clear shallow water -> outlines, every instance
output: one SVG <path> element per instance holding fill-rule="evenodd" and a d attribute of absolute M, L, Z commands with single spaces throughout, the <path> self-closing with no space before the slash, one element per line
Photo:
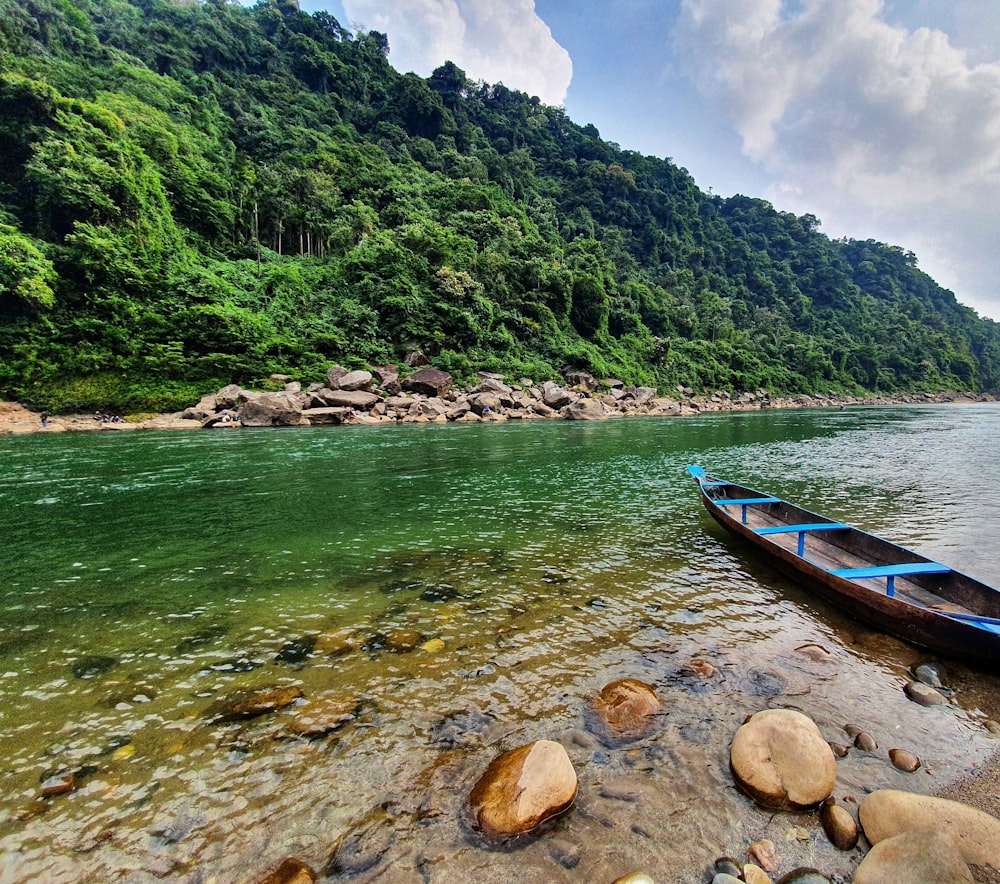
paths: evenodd
<path fill-rule="evenodd" d="M 728 769 L 728 743 L 745 716 L 767 706 L 794 706 L 813 716 L 828 739 L 847 743 L 842 724 L 857 723 L 873 733 L 884 751 L 897 745 L 920 754 L 931 773 L 901 774 L 879 753 L 853 752 L 838 763 L 838 798 L 885 786 L 930 792 L 981 761 L 990 748 L 977 700 L 997 697 L 997 680 L 953 665 L 957 703 L 927 710 L 904 699 L 905 666 L 929 656 L 857 625 L 770 570 L 709 520 L 683 467 L 692 462 L 909 545 L 999 586 L 1000 561 L 990 540 L 1000 520 L 995 449 L 1000 423 L 996 405 L 922 408 L 815 410 L 608 422 L 186 433 L 89 434 L 0 438 L 0 755 L 6 784 L 0 803 L 0 880 L 251 880 L 290 853 L 321 869 L 338 842 L 347 837 L 361 880 L 423 881 L 608 880 L 638 868 L 661 880 L 692 881 L 719 854 L 741 855 L 760 836 L 777 842 L 784 872 L 803 863 L 847 875 L 859 858 L 828 846 L 814 817 L 764 814 L 735 792 Z M 581 786 L 577 806 L 543 836 L 501 849 L 482 843 L 469 826 L 465 798 L 489 760 L 503 750 L 537 738 L 561 739 L 576 764 Z M 355 718 L 321 740 L 289 737 L 294 708 L 242 723 L 210 724 L 206 712 L 235 688 L 298 686 L 307 701 L 346 696 L 361 702 Z M 606 747 L 589 731 L 591 700 L 604 684 L 626 676 L 654 684 L 668 708 L 661 731 L 632 747 Z M 274 660 L 287 642 L 318 635 L 354 644 L 346 655 L 316 653 L 300 664 Z M 384 645 L 398 629 L 443 641 L 444 649 L 392 653 Z M 39 801 L 40 782 L 69 769 L 79 773 L 76 792 Z M 706 682 L 684 673 L 693 657 L 709 658 L 721 674 Z M 796 648 L 819 642 L 831 655 L 818 663 Z M 234 660 L 261 664 L 234 672 Z"/>

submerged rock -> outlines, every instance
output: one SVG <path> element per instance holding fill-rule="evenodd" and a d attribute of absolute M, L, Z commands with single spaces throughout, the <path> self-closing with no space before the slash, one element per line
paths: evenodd
<path fill-rule="evenodd" d="M 313 884 L 318 878 L 317 873 L 305 863 L 295 858 L 289 857 L 282 861 L 279 865 L 268 872 L 258 880 L 257 884 Z"/>
<path fill-rule="evenodd" d="M 288 686 L 284 687 L 266 687 L 254 690 L 250 689 L 237 690 L 215 701 L 206 711 L 205 716 L 214 722 L 229 722 L 247 719 L 270 713 L 289 705 L 302 696 L 302 692 L 298 687 Z"/>
<path fill-rule="evenodd" d="M 73 676 L 80 679 L 89 679 L 105 673 L 119 664 L 118 658 L 104 655 L 92 655 L 80 658 L 72 667 Z"/>
<path fill-rule="evenodd" d="M 595 701 L 595 709 L 599 718 L 601 729 L 609 742 L 616 743 L 633 741 L 649 734 L 657 725 L 659 716 L 663 714 L 663 704 L 651 686 L 635 679 L 623 679 L 609 683 L 603 688 Z"/>
<path fill-rule="evenodd" d="M 758 712 L 737 730 L 731 748 L 730 765 L 738 785 L 760 805 L 769 809 L 803 810 L 815 807 L 832 793 L 836 779 L 836 761 L 832 751 L 813 721 L 800 712 L 783 708 Z"/>
<path fill-rule="evenodd" d="M 540 740 L 507 752 L 493 760 L 471 791 L 470 803 L 476 823 L 486 835 L 494 837 L 512 836 L 533 830 L 546 820 L 567 810 L 575 799 L 578 787 L 577 775 L 566 751 L 558 742 Z"/>
<path fill-rule="evenodd" d="M 295 715 L 286 726 L 288 733 L 309 738 L 322 736 L 335 730 L 354 718 L 361 705 L 361 701 L 355 696 L 344 696 L 342 697 L 324 697 L 313 700 L 295 711 Z"/>

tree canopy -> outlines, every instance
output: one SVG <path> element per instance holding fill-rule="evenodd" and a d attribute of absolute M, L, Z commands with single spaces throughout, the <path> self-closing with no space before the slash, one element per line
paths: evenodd
<path fill-rule="evenodd" d="M 537 99 L 501 85 L 472 81 L 450 61 L 426 79 L 392 69 L 388 40 L 378 32 L 351 33 L 327 13 L 305 14 L 288 0 L 263 0 L 251 9 L 219 0 L 0 0 L 0 394 L 47 409 L 172 410 L 225 383 L 258 384 L 274 372 L 313 382 L 334 359 L 349 366 L 395 361 L 415 346 L 463 380 L 484 369 L 542 380 L 572 370 L 668 389 L 875 392 L 1000 389 L 1000 326 L 961 304 L 918 268 L 915 256 L 896 245 L 827 238 L 815 217 L 780 212 L 762 199 L 708 195 L 674 162 L 621 148 Z"/>

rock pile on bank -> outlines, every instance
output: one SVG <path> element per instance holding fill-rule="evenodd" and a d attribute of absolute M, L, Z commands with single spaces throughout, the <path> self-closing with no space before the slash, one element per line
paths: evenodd
<path fill-rule="evenodd" d="M 183 422 L 196 421 L 203 427 L 229 426 L 233 417 L 244 427 L 262 427 L 373 423 L 429 423 L 559 419 L 594 420 L 631 416 L 676 416 L 718 411 L 870 404 L 886 404 L 887 400 L 801 395 L 780 398 L 765 390 L 735 394 L 720 391 L 708 396 L 695 396 L 691 389 L 679 385 L 673 397 L 661 396 L 655 388 L 629 385 L 615 379 L 598 380 L 584 372 L 568 373 L 562 385 L 550 380 L 538 383 L 527 377 L 510 383 L 503 375 L 481 372 L 476 384 L 466 389 L 456 389 L 452 374 L 425 365 L 402 379 L 395 364 L 351 371 L 339 365 L 329 368 L 326 383 L 314 383 L 304 390 L 299 382 L 288 382 L 280 392 L 251 391 L 236 385 L 229 385 L 175 416 Z M 915 394 L 896 401 L 917 402 L 968 400 L 972 394 Z M 288 378 L 276 374 L 271 381 L 278 383 Z"/>

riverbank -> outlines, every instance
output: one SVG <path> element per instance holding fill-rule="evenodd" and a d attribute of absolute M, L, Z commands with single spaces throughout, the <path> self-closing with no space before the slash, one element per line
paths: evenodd
<path fill-rule="evenodd" d="M 853 397 L 807 395 L 775 396 L 764 390 L 732 396 L 724 391 L 701 397 L 679 390 L 676 396 L 662 397 L 649 388 L 614 387 L 607 393 L 598 393 L 578 384 L 567 388 L 548 383 L 541 388 L 525 383 L 522 388 L 509 388 L 499 380 L 487 375 L 483 383 L 464 391 L 449 390 L 432 395 L 415 391 L 386 393 L 380 398 L 369 390 L 360 391 L 372 400 L 367 404 L 327 404 L 356 396 L 359 391 L 315 386 L 304 392 L 294 383 L 278 394 L 246 390 L 233 386 L 203 397 L 199 403 L 176 413 L 126 415 L 112 419 L 83 413 L 47 416 L 11 401 L 0 401 L 0 435 L 92 431 L 118 432 L 142 429 L 200 429 L 216 422 L 212 419 L 231 410 L 236 416 L 247 403 L 265 406 L 263 417 L 255 420 L 242 416 L 243 426 L 267 426 L 394 423 L 499 422 L 510 420 L 580 419 L 591 420 L 636 416 L 676 417 L 716 412 L 819 407 L 838 408 L 923 404 L 996 402 L 994 395 L 965 392 L 918 393 L 889 396 Z"/>

